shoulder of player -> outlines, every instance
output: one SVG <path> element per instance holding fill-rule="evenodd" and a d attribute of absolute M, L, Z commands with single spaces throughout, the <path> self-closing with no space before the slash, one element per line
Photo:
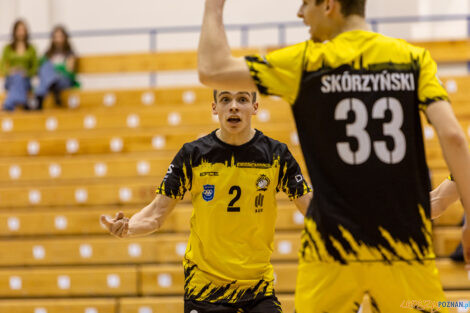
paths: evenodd
<path fill-rule="evenodd" d="M 258 141 L 257 145 L 262 144 L 266 145 L 269 149 L 270 150 L 274 152 L 279 151 L 277 152 L 281 153 L 285 151 L 289 149 L 288 148 L 286 144 L 279 141 L 268 136 L 267 136 L 261 132 L 260 131 L 260 135 L 257 141 Z"/>
<path fill-rule="evenodd" d="M 181 150 L 186 154 L 192 154 L 193 151 L 197 149 L 199 150 L 212 147 L 214 144 L 214 140 L 212 134 L 212 133 L 209 134 L 201 137 L 193 141 L 189 142 L 188 142 L 183 145 Z"/>
<path fill-rule="evenodd" d="M 422 57 L 425 52 L 427 51 L 425 48 L 417 46 L 403 39 L 397 38 L 392 37 L 381 34 L 379 34 L 379 36 L 381 43 L 396 47 L 397 48 L 401 48 L 408 51 L 415 57 Z"/>
<path fill-rule="evenodd" d="M 282 61 L 289 60 L 301 57 L 305 52 L 311 44 L 311 41 L 305 41 L 297 44 L 292 45 L 273 50 L 267 55 L 265 61 L 269 63 L 274 62 L 278 63 L 282 63 Z M 286 63 L 289 64 L 291 63 Z"/>

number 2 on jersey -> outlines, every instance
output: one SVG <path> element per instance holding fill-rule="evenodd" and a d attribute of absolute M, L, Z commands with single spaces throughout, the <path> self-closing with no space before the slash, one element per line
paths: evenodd
<path fill-rule="evenodd" d="M 240 199 L 241 195 L 241 188 L 238 186 L 232 186 L 229 191 L 230 196 L 231 195 L 235 193 L 236 193 L 235 196 L 230 202 L 227 208 L 227 212 L 240 212 L 240 207 L 236 207 L 235 205 L 238 200 Z"/>
<path fill-rule="evenodd" d="M 355 115 L 355 122 L 346 125 L 346 136 L 355 138 L 358 142 L 358 151 L 352 151 L 350 143 L 346 142 L 341 142 L 337 143 L 337 150 L 340 157 L 346 164 L 357 165 L 362 164 L 368 160 L 370 156 L 372 148 L 371 138 L 366 129 L 368 122 L 368 114 L 366 106 L 361 100 L 353 98 L 347 98 L 338 103 L 335 112 L 335 120 L 348 120 L 348 111 L 353 111 Z M 392 118 L 390 122 L 383 125 L 383 134 L 393 138 L 395 148 L 391 151 L 388 149 L 385 141 L 374 141 L 373 146 L 375 153 L 380 160 L 387 164 L 396 164 L 400 162 L 404 159 L 406 152 L 406 140 L 401 128 L 403 124 L 403 110 L 399 101 L 394 98 L 381 98 L 372 106 L 372 119 L 384 119 L 386 110 L 390 110 L 392 114 Z"/>

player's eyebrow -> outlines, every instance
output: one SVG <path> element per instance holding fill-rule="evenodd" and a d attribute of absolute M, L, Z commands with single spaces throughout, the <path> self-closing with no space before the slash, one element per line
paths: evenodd
<path fill-rule="evenodd" d="M 245 95 L 250 96 L 252 95 L 248 92 L 238 92 L 237 95 Z"/>
<path fill-rule="evenodd" d="M 219 98 L 224 95 L 232 95 L 230 92 L 226 91 L 219 93 L 218 98 Z"/>

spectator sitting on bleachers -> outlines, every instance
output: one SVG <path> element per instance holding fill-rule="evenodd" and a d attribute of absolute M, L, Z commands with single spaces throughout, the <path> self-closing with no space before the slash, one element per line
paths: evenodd
<path fill-rule="evenodd" d="M 21 20 L 17 20 L 13 27 L 12 38 L 12 42 L 4 47 L 2 57 L 0 68 L 1 73 L 5 78 L 5 88 L 8 92 L 3 106 L 4 110 L 13 111 L 17 105 L 21 105 L 27 109 L 28 92 L 31 90 L 31 78 L 37 73 L 38 62 L 34 46 L 29 43 L 29 37 L 27 28 L 25 22 Z"/>
<path fill-rule="evenodd" d="M 76 57 L 70 44 L 68 34 L 63 26 L 55 26 L 51 34 L 51 43 L 49 48 L 40 61 L 39 78 L 39 85 L 35 92 L 38 103 L 37 109 L 42 109 L 43 100 L 49 91 L 53 92 L 54 98 L 56 105 L 60 106 L 62 105 L 60 95 L 63 90 L 73 87 L 78 87 L 79 85 L 76 79 Z"/>

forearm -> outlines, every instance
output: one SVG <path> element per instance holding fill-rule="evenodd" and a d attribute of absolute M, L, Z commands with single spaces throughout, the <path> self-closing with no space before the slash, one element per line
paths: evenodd
<path fill-rule="evenodd" d="M 452 198 L 446 200 L 449 204 L 455 201 L 457 196 L 460 195 L 460 198 L 466 213 L 470 215 L 470 154 L 467 147 L 468 146 L 462 131 L 461 139 L 456 141 L 451 139 L 447 140 L 443 139 L 441 143 L 445 159 L 450 169 L 453 174 L 456 185 L 458 191 L 458 195 L 453 195 L 454 201 Z"/>
<path fill-rule="evenodd" d="M 470 153 L 468 149 L 468 143 L 464 133 L 453 113 L 449 103 L 442 102 L 433 104 L 428 108 L 427 112 L 428 116 L 435 127 L 443 153 L 444 157 L 457 185 L 457 189 L 459 193 L 461 201 L 467 214 L 470 214 Z"/>
<path fill-rule="evenodd" d="M 158 195 L 150 204 L 134 215 L 132 217 L 129 221 L 129 231 L 128 233 L 130 237 L 144 236 L 154 232 L 161 228 L 165 220 L 168 215 L 172 210 L 176 204 L 176 200 L 166 199 L 166 197 Z"/>
<path fill-rule="evenodd" d="M 144 236 L 148 234 L 152 233 L 156 231 L 160 228 L 160 224 L 157 219 L 150 215 L 145 214 L 145 211 L 150 210 L 155 210 L 154 205 L 155 204 L 151 203 L 141 211 L 133 215 L 129 221 L 129 231 L 128 233 L 130 237 Z"/>

